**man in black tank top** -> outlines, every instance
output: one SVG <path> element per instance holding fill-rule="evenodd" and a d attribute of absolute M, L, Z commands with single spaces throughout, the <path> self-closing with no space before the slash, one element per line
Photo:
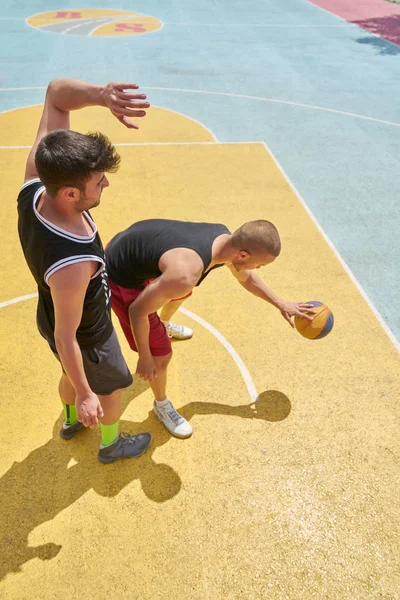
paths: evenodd
<path fill-rule="evenodd" d="M 148 104 L 144 95 L 136 93 L 137 84 L 110 84 L 104 87 L 75 80 L 59 80 L 50 82 L 36 140 L 29 154 L 26 166 L 25 180 L 18 197 L 18 232 L 26 260 L 38 287 L 37 321 L 39 330 L 60 362 L 63 370 L 59 386 L 59 390 L 64 409 L 65 420 L 59 435 L 69 441 L 83 426 L 96 427 L 100 420 L 101 442 L 98 458 L 107 464 L 125 456 L 140 456 L 149 446 L 150 434 L 131 436 L 117 433 L 122 389 L 130 385 L 133 380 L 122 354 L 111 321 L 109 305 L 109 289 L 103 247 L 95 224 L 88 211 L 99 204 L 102 191 L 109 185 L 105 172 L 114 172 L 118 169 L 120 158 L 109 140 L 100 133 L 84 135 L 69 130 L 69 111 L 96 105 L 109 108 L 116 118 L 126 127 L 137 128 L 128 117 L 143 117 Z"/>
<path fill-rule="evenodd" d="M 192 435 L 192 427 L 175 409 L 166 394 L 166 381 L 167 367 L 172 355 L 170 338 L 175 330 L 171 326 L 170 319 L 182 303 L 213 269 L 226 265 L 242 286 L 250 292 L 278 308 L 285 319 L 294 327 L 293 316 L 301 315 L 311 319 L 307 313 L 314 312 L 312 306 L 306 303 L 286 302 L 280 299 L 252 271 L 270 263 L 279 255 L 281 246 L 278 232 L 273 224 L 264 220 L 252 221 L 244 224 L 232 234 L 224 224 L 196 223 L 158 219 L 151 219 L 136 223 L 115 236 L 106 248 L 106 262 L 110 280 L 112 307 L 118 317 L 130 347 L 139 353 L 136 373 L 149 382 L 154 394 L 154 413 L 173 435 L 183 438 Z M 160 308 L 160 318 L 157 313 Z"/>

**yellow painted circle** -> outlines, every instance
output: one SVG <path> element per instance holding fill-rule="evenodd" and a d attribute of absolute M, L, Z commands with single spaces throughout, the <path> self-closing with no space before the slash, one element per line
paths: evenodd
<path fill-rule="evenodd" d="M 145 118 L 132 119 L 139 127 L 138 131 L 126 128 L 113 116 L 109 110 L 101 107 L 91 107 L 71 112 L 71 129 L 85 133 L 89 131 L 98 130 L 110 137 L 113 143 L 123 143 L 128 144 L 214 142 L 215 140 L 211 132 L 200 123 L 182 114 L 159 107 L 152 106 L 147 109 Z M 13 110 L 0 114 L 0 146 L 31 146 L 36 136 L 37 128 L 43 109 L 43 105 L 37 105 Z"/>
<path fill-rule="evenodd" d="M 79 9 L 61 9 L 49 12 L 41 13 L 32 16 L 27 19 L 27 24 L 34 28 L 53 33 L 68 35 L 115 37 L 146 34 L 160 29 L 163 25 L 161 21 L 155 17 L 132 11 L 105 9 Z"/>

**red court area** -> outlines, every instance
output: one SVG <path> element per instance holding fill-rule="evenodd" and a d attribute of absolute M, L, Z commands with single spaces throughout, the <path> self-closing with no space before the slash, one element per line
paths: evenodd
<path fill-rule="evenodd" d="M 383 0 L 308 0 L 312 3 L 336 15 L 341 17 L 354 24 L 400 46 L 400 4 Z"/>

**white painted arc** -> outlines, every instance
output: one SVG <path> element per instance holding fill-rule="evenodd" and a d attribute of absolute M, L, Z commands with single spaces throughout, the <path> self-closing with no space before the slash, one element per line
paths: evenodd
<path fill-rule="evenodd" d="M 30 294 L 22 296 L 6 301 L 0 303 L 0 309 L 11 305 L 17 303 L 34 298 L 38 296 L 38 293 L 32 293 L 34 294 Z"/>
<path fill-rule="evenodd" d="M 258 394 L 249 371 L 243 361 L 230 342 L 215 328 L 209 323 L 191 311 L 181 306 L 178 310 L 201 325 L 217 338 L 230 354 L 240 371 L 244 380 L 252 401 L 257 401 Z"/>
<path fill-rule="evenodd" d="M 157 20 L 161 23 L 161 27 L 152 31 L 146 31 L 146 34 L 151 34 L 159 32 L 164 26 L 164 22 L 157 18 Z M 92 36 L 93 33 L 98 29 L 102 27 L 101 25 L 97 27 L 97 26 L 88 33 L 88 36 Z M 126 20 L 130 20 L 136 17 L 128 16 L 122 19 L 118 19 L 118 21 Z M 147 17 L 151 15 L 146 15 L 143 13 L 136 13 L 139 17 L 142 16 Z M 112 37 L 114 38 L 119 36 L 102 36 L 105 37 Z M 117 20 L 115 17 L 114 21 Z"/>
<path fill-rule="evenodd" d="M 257 399 L 258 395 L 250 374 L 242 359 L 230 343 L 219 331 L 206 321 L 192 312 L 180 306 L 179 310 L 187 316 L 201 325 L 214 335 L 218 341 L 220 341 L 225 348 L 229 353 L 238 367 L 242 375 L 249 393 L 251 400 L 254 401 Z M 38 293 L 34 293 L 18 297 L 1 303 L 0 304 L 0 309 L 26 300 L 32 299 L 37 297 Z"/>
<path fill-rule="evenodd" d="M 80 27 L 85 26 L 89 24 L 96 23 L 101 23 L 102 25 L 108 22 L 110 22 L 110 20 L 102 19 L 89 19 L 76 24 L 75 24 L 68 28 L 60 32 L 60 35 L 64 35 L 68 34 L 68 32 Z M 101 26 L 100 24 L 99 27 Z"/>
<path fill-rule="evenodd" d="M 208 127 L 193 117 L 187 114 L 180 111 L 179 112 L 169 108 L 165 108 L 161 106 L 155 104 L 151 104 L 151 107 L 161 109 L 183 117 L 193 122 L 198 124 L 202 129 L 206 130 L 215 142 L 219 142 L 218 138 L 212 130 Z M 7 109 L 3 111 L 0 111 L 0 114 L 5 114 L 24 109 L 37 107 L 44 105 L 39 103 L 40 104 L 35 104 L 12 108 L 13 109 Z M 184 144 L 185 143 L 214 143 L 212 142 L 154 142 L 154 144 L 166 144 L 166 145 L 178 143 Z M 31 146 L 0 146 L 1 149 L 8 148 L 31 148 Z M 130 144 L 131 143 L 123 144 L 113 144 L 116 145 L 138 145 L 149 144 L 145 142 L 144 143 Z M 31 88 L 24 88 L 27 89 L 47 89 L 40 87 L 33 87 Z M 0 91 L 6 91 L 3 87 L 3 89 L 0 88 Z M 9 91 L 12 91 L 12 88 L 9 88 Z M 239 142 L 242 143 L 247 143 L 245 142 Z"/>
<path fill-rule="evenodd" d="M 389 125 L 396 127 L 400 127 L 400 123 L 393 122 L 350 112 L 318 106 L 271 98 L 222 92 L 179 88 L 175 88 L 152 86 L 144 86 L 140 88 L 142 89 L 161 91 L 169 91 L 181 93 L 188 93 L 220 96 L 245 99 L 286 105 L 332 113 L 369 121 Z M 46 86 L 36 86 L 32 87 L 8 88 L 0 88 L 0 92 L 26 91 L 33 90 L 45 90 Z M 17 109 L 10 109 L 0 112 L 5 113 Z"/>
<path fill-rule="evenodd" d="M 188 114 L 181 111 L 178 111 L 155 104 L 151 103 L 151 107 L 157 108 L 161 110 L 165 110 L 172 113 L 185 118 L 193 122 L 198 124 L 201 128 L 207 131 L 211 136 L 215 142 L 219 141 L 217 137 L 212 130 L 203 123 Z M 182 142 L 180 143 L 184 143 L 186 142 Z"/>
<path fill-rule="evenodd" d="M 276 99 L 272 98 L 230 93 L 224 92 L 219 92 L 203 90 L 195 90 L 176 88 L 172 88 L 149 86 L 143 86 L 143 89 L 166 91 L 171 91 L 183 93 L 193 93 L 237 98 L 281 104 L 310 109 L 328 112 L 352 117 L 395 126 L 400 128 L 400 123 L 397 123 L 379 119 L 345 111 L 301 103 Z"/>

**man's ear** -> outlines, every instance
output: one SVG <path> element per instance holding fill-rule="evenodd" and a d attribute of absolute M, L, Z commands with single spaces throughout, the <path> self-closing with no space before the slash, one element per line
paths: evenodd
<path fill-rule="evenodd" d="M 59 193 L 65 201 L 70 202 L 75 202 L 79 200 L 79 196 L 80 194 L 78 189 L 71 186 L 64 186 L 59 192 Z"/>
<path fill-rule="evenodd" d="M 239 259 L 244 260 L 248 258 L 249 257 L 249 253 L 245 250 L 240 250 L 238 254 L 238 258 L 241 258 Z"/>

